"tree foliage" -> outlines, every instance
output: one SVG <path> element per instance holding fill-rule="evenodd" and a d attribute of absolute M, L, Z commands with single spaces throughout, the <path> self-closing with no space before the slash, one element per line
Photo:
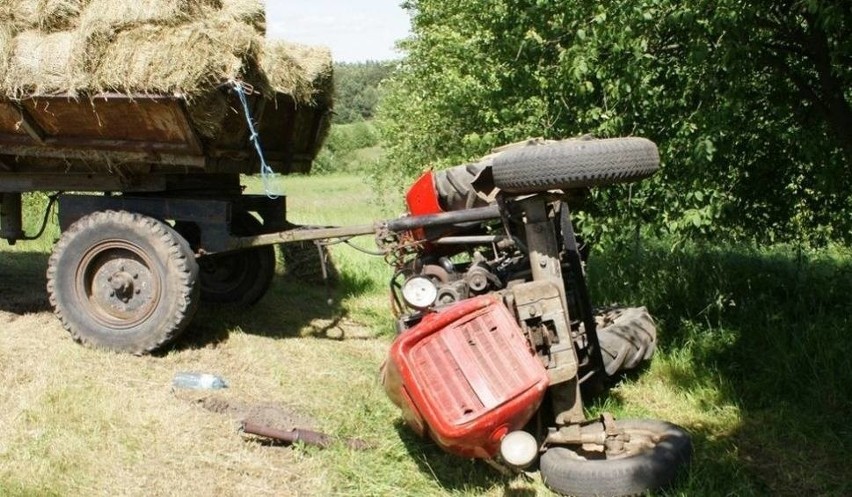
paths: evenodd
<path fill-rule="evenodd" d="M 350 124 L 334 124 L 331 129 L 322 149 L 315 159 L 312 171 L 313 174 L 327 174 L 338 173 L 361 174 L 369 171 L 381 155 L 380 137 L 373 123 L 369 121 L 358 121 Z"/>
<path fill-rule="evenodd" d="M 762 241 L 802 240 L 815 243 L 831 240 L 852 241 L 852 220 L 846 215 L 852 202 L 852 9 L 847 1 L 673 0 L 622 0 L 600 3 L 564 0 L 409 0 L 403 4 L 412 16 L 412 37 L 401 44 L 407 54 L 391 81 L 379 116 L 389 150 L 382 176 L 411 176 L 428 165 L 441 167 L 469 160 L 501 144 L 533 136 L 561 138 L 590 133 L 600 136 L 636 135 L 649 137 L 659 143 L 664 166 L 661 174 L 641 184 L 598 191 L 585 218 L 587 228 L 603 232 L 626 220 L 686 237 L 755 239 Z"/>
<path fill-rule="evenodd" d="M 335 122 L 342 124 L 352 123 L 372 119 L 379 100 L 380 91 L 379 87 L 381 82 L 389 76 L 393 68 L 393 63 L 369 61 L 361 63 L 341 63 L 335 64 Z"/>

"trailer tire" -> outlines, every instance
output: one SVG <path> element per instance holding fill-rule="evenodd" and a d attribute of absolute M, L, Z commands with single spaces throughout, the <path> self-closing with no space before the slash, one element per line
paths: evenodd
<path fill-rule="evenodd" d="M 143 215 L 122 211 L 101 211 L 83 217 L 65 231 L 52 252 L 47 269 L 47 290 L 55 314 L 75 340 L 89 346 L 140 355 L 150 353 L 169 343 L 184 330 L 196 312 L 199 300 L 198 265 L 187 241 L 165 223 Z"/>
<path fill-rule="evenodd" d="M 649 491 L 670 485 L 681 469 L 689 464 L 692 452 L 692 444 L 689 435 L 681 428 L 673 424 L 656 420 L 621 420 L 616 424 L 631 436 L 631 441 L 640 437 L 637 450 L 632 450 L 628 455 L 610 459 L 594 459 L 581 457 L 579 452 L 563 447 L 551 447 L 540 458 L 540 471 L 545 485 L 560 494 L 581 497 L 603 496 L 616 497 L 643 495 Z"/>
<path fill-rule="evenodd" d="M 249 306 L 258 302 L 267 292 L 275 276 L 276 258 L 274 245 L 267 245 L 219 255 L 206 256 L 199 259 L 200 270 L 201 298 L 204 303 L 232 304 L 243 306 Z M 239 236 L 252 236 L 262 232 L 263 226 L 259 220 L 246 211 L 236 211 L 233 215 L 231 226 L 232 234 Z"/>
<path fill-rule="evenodd" d="M 566 140 L 540 145 L 513 148 L 495 157 L 492 166 L 494 185 L 506 193 L 517 194 L 529 194 L 555 190 L 564 190 L 608 185 L 636 181 L 651 176 L 659 169 L 660 159 L 657 146 L 648 139 L 630 137 L 607 139 L 580 139 Z"/>

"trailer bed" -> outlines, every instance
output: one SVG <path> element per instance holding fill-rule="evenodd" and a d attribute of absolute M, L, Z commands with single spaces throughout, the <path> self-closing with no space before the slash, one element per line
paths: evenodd
<path fill-rule="evenodd" d="M 226 174 L 251 174 L 259 171 L 258 157 L 249 139 L 249 130 L 238 97 L 224 89 L 216 97 L 226 111 L 216 136 L 204 138 L 194 125 L 188 109 L 193 104 L 180 96 L 102 94 L 78 99 L 62 96 L 41 97 L 17 101 L 0 101 L 0 192 L 71 189 L 93 191 L 157 191 L 167 175 Z M 329 127 L 329 110 L 327 106 L 299 106 L 286 95 L 273 100 L 250 95 L 249 103 L 269 165 L 279 174 L 307 173 Z"/>

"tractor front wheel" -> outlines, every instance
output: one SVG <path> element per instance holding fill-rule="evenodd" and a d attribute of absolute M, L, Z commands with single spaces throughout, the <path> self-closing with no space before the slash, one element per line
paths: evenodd
<path fill-rule="evenodd" d="M 596 451 L 586 445 L 574 447 L 551 447 L 540 458 L 540 470 L 545 485 L 560 494 L 578 497 L 621 497 L 639 495 L 670 485 L 680 470 L 690 462 L 692 450 L 691 438 L 683 429 L 670 423 L 656 420 L 619 420 L 617 425 L 627 439 L 616 453 L 609 447 L 599 446 Z"/>

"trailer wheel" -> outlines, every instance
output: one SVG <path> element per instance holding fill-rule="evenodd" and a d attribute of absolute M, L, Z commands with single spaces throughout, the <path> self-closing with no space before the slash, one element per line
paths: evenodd
<path fill-rule="evenodd" d="M 170 342 L 182 332 L 196 313 L 199 297 L 198 266 L 188 243 L 168 225 L 150 217 L 122 211 L 102 211 L 83 217 L 67 230 L 56 245 L 50 258 L 47 274 L 47 290 L 56 315 L 75 340 L 90 346 L 128 353 L 145 354 L 156 350 Z"/>
<path fill-rule="evenodd" d="M 659 169 L 660 159 L 657 146 L 646 138 L 629 138 L 565 140 L 544 145 L 519 147 L 507 151 L 495 157 L 492 167 L 494 184 L 505 192 L 515 194 L 537 193 L 551 190 L 583 188 L 635 181 L 651 176 Z"/>
<path fill-rule="evenodd" d="M 616 497 L 643 495 L 649 491 L 667 486 L 672 483 L 680 469 L 688 465 L 691 458 L 692 446 L 689 435 L 681 428 L 673 424 L 656 420 L 621 420 L 616 423 L 630 437 L 630 441 L 625 443 L 623 452 L 615 455 L 609 454 L 605 451 L 591 452 L 580 449 L 574 450 L 564 447 L 551 447 L 540 458 L 540 471 L 545 485 L 560 494 L 581 497 L 603 496 Z"/>
<path fill-rule="evenodd" d="M 199 259 L 201 282 L 201 297 L 203 302 L 249 306 L 259 301 L 266 294 L 275 276 L 276 257 L 274 246 L 269 245 L 218 255 L 205 256 Z M 232 217 L 231 231 L 236 236 L 249 236 L 261 233 L 263 227 L 259 220 L 246 211 L 236 211 Z"/>

